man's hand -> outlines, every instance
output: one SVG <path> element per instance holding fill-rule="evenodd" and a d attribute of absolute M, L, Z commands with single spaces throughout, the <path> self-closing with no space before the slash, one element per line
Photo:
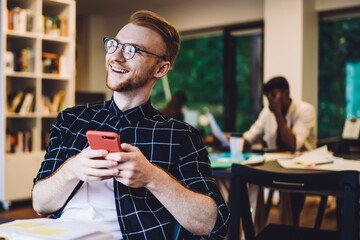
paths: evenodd
<path fill-rule="evenodd" d="M 37 182 L 34 186 L 32 191 L 33 209 L 41 216 L 45 216 L 58 210 L 62 207 L 79 182 L 81 180 L 86 182 L 93 181 L 97 181 L 111 178 L 119 174 L 119 168 L 117 170 L 118 162 L 104 159 L 109 153 L 105 150 L 91 150 L 90 148 L 86 148 L 79 154 L 68 159 L 63 165 L 58 168 L 56 172 L 49 177 Z"/>
<path fill-rule="evenodd" d="M 81 180 L 86 182 L 93 181 L 98 181 L 108 179 L 113 177 L 119 174 L 119 169 L 116 168 L 118 165 L 117 161 L 105 160 L 105 158 L 109 153 L 105 150 L 92 150 L 88 147 L 69 161 L 68 166 L 75 176 Z"/>
<path fill-rule="evenodd" d="M 280 100 L 279 101 L 280 96 L 278 95 L 280 93 L 277 93 L 277 95 L 274 96 L 270 93 L 265 96 L 267 97 L 269 104 L 269 108 L 275 115 L 276 116 L 281 116 L 282 114 L 282 108 Z"/>
<path fill-rule="evenodd" d="M 135 188 L 144 187 L 148 189 L 165 207 L 184 228 L 196 235 L 208 235 L 214 227 L 217 215 L 217 207 L 213 199 L 205 195 L 194 192 L 184 186 L 177 180 L 172 177 L 164 170 L 148 161 L 138 148 L 129 144 L 123 143 L 121 145 L 123 152 L 113 153 L 106 155 L 105 159 L 119 162 L 117 169 L 121 170 L 115 179 L 126 186 Z"/>
<path fill-rule="evenodd" d="M 121 145 L 123 152 L 114 153 L 110 153 L 106 155 L 105 160 L 116 161 L 118 162 L 117 170 L 118 168 L 119 172 L 115 178 L 119 182 L 127 186 L 137 188 L 142 187 L 146 187 L 153 179 L 153 175 L 157 167 L 148 161 L 146 158 L 138 148 L 129 144 L 123 143 Z"/>

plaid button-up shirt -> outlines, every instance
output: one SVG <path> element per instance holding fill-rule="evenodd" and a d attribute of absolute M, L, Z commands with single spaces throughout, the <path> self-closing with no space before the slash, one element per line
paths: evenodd
<path fill-rule="evenodd" d="M 138 147 L 149 161 L 164 169 L 186 186 L 196 192 L 202 193 L 213 198 L 217 205 L 218 213 L 215 226 L 211 233 L 203 238 L 216 239 L 225 239 L 229 217 L 229 213 L 212 175 L 208 154 L 196 129 L 185 123 L 166 117 L 152 107 L 150 100 L 145 104 L 123 112 L 118 109 L 113 99 L 102 103 L 80 106 L 67 109 L 60 113 L 50 131 L 50 142 L 44 160 L 36 177 L 34 183 L 51 175 L 70 157 L 79 153 L 88 146 L 85 132 L 89 130 L 113 131 L 119 134 L 121 142 L 130 144 Z M 171 239 L 172 230 L 176 221 L 168 211 L 153 195 L 147 188 L 134 188 L 128 187 L 114 180 L 114 198 L 120 228 L 124 239 Z M 69 202 L 72 197 L 80 187 L 82 183 L 81 180 L 68 199 Z M 51 216 L 55 218 L 61 216 L 62 208 Z M 188 239 L 199 239 L 200 237 L 189 235 Z"/>

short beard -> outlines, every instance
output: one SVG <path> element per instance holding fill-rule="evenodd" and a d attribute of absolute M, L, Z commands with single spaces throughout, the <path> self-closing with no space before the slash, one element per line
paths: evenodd
<path fill-rule="evenodd" d="M 146 85 L 148 81 L 147 79 L 142 78 L 137 81 L 133 82 L 129 79 L 128 79 L 124 82 L 122 82 L 118 84 L 114 87 L 109 86 L 108 81 L 108 73 L 106 73 L 106 86 L 110 89 L 117 92 L 125 92 L 133 90 L 138 89 Z"/>

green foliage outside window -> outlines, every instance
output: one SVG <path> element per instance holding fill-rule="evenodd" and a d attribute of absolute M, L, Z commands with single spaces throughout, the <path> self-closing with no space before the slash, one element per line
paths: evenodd
<path fill-rule="evenodd" d="M 347 116 L 345 109 L 347 104 L 350 104 L 349 99 L 347 101 L 345 96 L 346 90 L 346 78 L 350 73 L 346 71 L 346 66 L 350 63 L 355 63 L 360 61 L 360 18 L 321 21 L 319 28 L 319 88 L 318 121 L 318 138 L 335 137 L 341 136 L 342 130 L 344 125 L 344 121 Z M 357 86 L 360 79 L 353 79 Z M 360 95 L 360 93 L 356 93 L 352 96 Z M 359 111 L 360 107 L 358 104 L 357 108 Z"/>
<path fill-rule="evenodd" d="M 236 132 L 244 132 L 249 129 L 254 120 L 252 117 L 252 113 L 251 108 L 252 106 L 250 101 L 252 92 L 251 85 L 252 72 L 251 71 L 252 60 L 257 57 L 257 53 L 259 55 L 257 60 L 262 61 L 258 49 L 254 50 L 254 44 L 255 46 L 260 42 L 261 44 L 261 34 L 241 35 L 237 37 L 236 58 L 236 73 L 237 95 L 237 105 L 236 128 Z M 257 100 L 262 101 L 262 98 Z"/>
<path fill-rule="evenodd" d="M 222 85 L 223 73 L 223 45 L 222 36 L 209 36 L 197 38 L 185 39 L 181 41 L 181 46 L 180 51 L 176 59 L 173 67 L 168 74 L 168 79 L 170 87 L 172 93 L 183 89 L 187 95 L 188 101 L 186 105 L 187 108 L 197 110 L 201 112 L 206 107 L 214 116 L 219 125 L 222 126 L 222 116 L 223 108 L 222 99 L 223 89 Z M 164 96 L 162 81 L 159 81 L 154 88 L 152 95 L 152 101 L 156 107 L 160 108 L 166 104 L 165 94 Z"/>

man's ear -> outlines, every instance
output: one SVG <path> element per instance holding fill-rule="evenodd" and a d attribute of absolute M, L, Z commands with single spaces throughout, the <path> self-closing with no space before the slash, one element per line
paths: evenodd
<path fill-rule="evenodd" d="M 170 69 L 170 62 L 168 61 L 162 61 L 162 62 L 158 64 L 158 69 L 156 71 L 154 75 L 154 77 L 159 78 L 160 78 L 166 75 Z"/>

